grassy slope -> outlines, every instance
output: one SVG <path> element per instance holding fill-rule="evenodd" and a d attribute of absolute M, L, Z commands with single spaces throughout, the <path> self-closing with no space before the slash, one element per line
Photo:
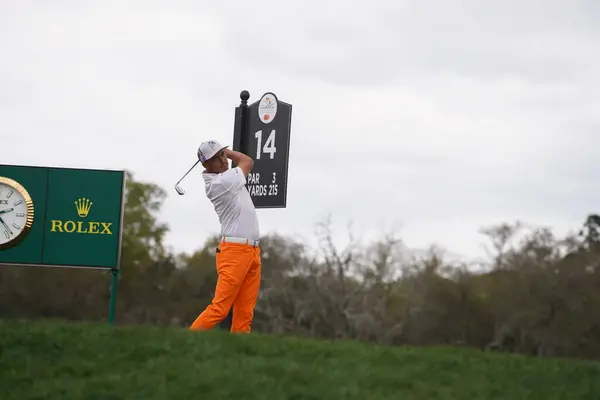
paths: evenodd
<path fill-rule="evenodd" d="M 330 342 L 271 337 L 254 334 L 247 336 L 232 335 L 221 331 L 198 333 L 182 329 L 146 327 L 110 327 L 106 324 L 70 323 L 55 321 L 0 321 L 0 399 L 178 399 L 270 399 L 501 399 L 600 399 L 600 367 L 598 363 L 569 360 L 536 359 L 466 350 L 434 348 L 388 348 L 349 342 Z"/>

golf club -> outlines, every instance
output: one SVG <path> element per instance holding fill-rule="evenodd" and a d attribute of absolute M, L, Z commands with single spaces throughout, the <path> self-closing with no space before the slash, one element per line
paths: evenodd
<path fill-rule="evenodd" d="M 199 158 L 194 164 L 183 176 L 175 185 L 174 187 L 176 191 L 179 195 L 183 195 L 185 194 L 185 190 L 179 186 L 179 184 L 192 170 L 200 161 Z"/>

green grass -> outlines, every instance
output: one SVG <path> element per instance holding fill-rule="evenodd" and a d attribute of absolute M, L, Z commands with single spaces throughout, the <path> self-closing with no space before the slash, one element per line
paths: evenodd
<path fill-rule="evenodd" d="M 344 400 L 349 399 L 511 399 L 600 399 L 600 367 L 598 363 L 559 359 L 540 359 L 480 352 L 475 350 L 435 348 L 392 348 L 352 342 L 331 342 L 259 335 L 233 335 L 223 331 L 191 332 L 184 329 L 148 327 L 111 327 L 106 324 L 8 320 L 0 322 L 0 400 L 48 399 L 52 400 L 85 399 L 171 399 L 175 400 L 194 399 L 308 399 Z"/>

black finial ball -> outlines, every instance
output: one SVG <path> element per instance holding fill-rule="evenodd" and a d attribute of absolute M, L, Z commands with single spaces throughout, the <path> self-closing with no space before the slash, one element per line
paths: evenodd
<path fill-rule="evenodd" d="M 250 96 L 249 92 L 247 90 L 243 90 L 240 94 L 240 96 L 241 100 L 245 102 L 248 101 L 248 100 Z"/>

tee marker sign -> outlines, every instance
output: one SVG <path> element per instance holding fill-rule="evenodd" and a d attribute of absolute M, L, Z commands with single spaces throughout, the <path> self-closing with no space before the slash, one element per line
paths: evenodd
<path fill-rule="evenodd" d="M 287 203 L 287 191 L 292 105 L 279 100 L 274 93 L 268 92 L 263 95 L 260 100 L 248 105 L 249 93 L 243 90 L 240 95 L 241 103 L 235 110 L 233 150 L 239 151 L 251 157 L 254 161 L 254 168 L 247 178 L 247 187 L 256 208 L 285 208 Z"/>

